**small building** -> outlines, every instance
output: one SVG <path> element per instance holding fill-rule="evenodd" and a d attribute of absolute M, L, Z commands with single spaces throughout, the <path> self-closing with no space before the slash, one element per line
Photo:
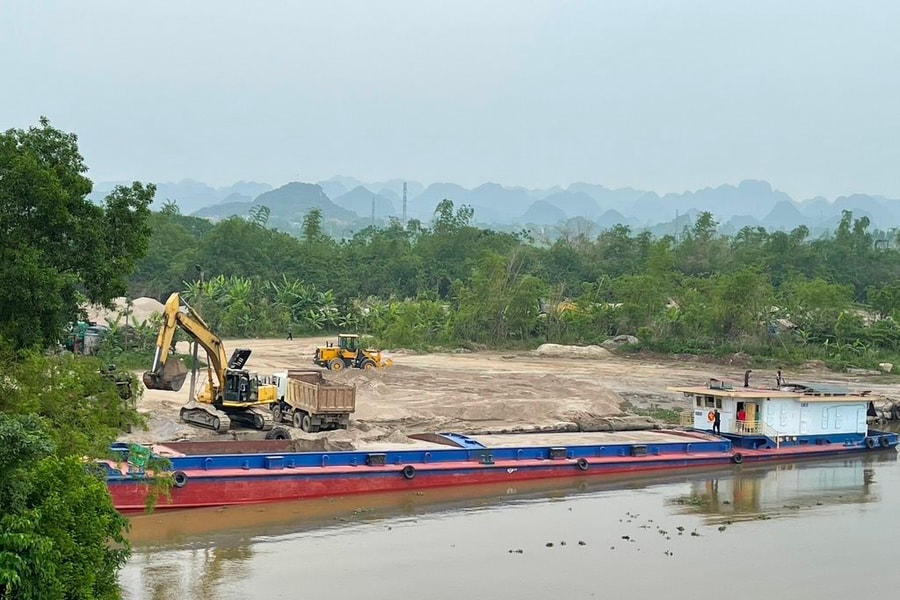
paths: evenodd
<path fill-rule="evenodd" d="M 868 435 L 867 414 L 870 403 L 875 397 L 868 392 L 853 392 L 842 386 L 831 384 L 791 384 L 776 388 L 740 387 L 719 379 L 710 379 L 706 386 L 672 387 L 668 390 L 680 393 L 690 402 L 690 413 L 683 424 L 693 429 L 712 431 L 715 410 L 719 410 L 721 435 L 730 439 L 736 447 L 754 448 L 777 447 L 783 445 L 860 443 Z"/>

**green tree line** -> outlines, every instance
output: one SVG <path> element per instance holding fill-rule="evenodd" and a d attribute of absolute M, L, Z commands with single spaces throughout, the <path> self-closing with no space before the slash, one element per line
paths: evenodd
<path fill-rule="evenodd" d="M 183 290 L 223 336 L 280 336 L 289 325 L 308 333 L 356 328 L 389 346 L 420 347 L 450 345 L 512 346 L 549 342 L 587 344 L 620 334 L 638 335 L 641 347 L 662 352 L 719 354 L 741 351 L 786 361 L 817 358 L 839 365 L 869 365 L 898 354 L 896 318 L 900 309 L 900 251 L 896 247 L 897 232 L 874 231 L 868 219 L 845 212 L 833 234 L 812 240 L 806 227 L 774 232 L 748 227 L 733 236 L 718 235 L 714 215 L 704 212 L 678 236 L 657 237 L 619 225 L 592 237 L 583 234 L 563 236 L 551 244 L 538 244 L 528 231 L 506 233 L 474 226 L 472 209 L 444 199 L 437 207 L 431 224 L 414 221 L 364 229 L 348 240 L 337 241 L 323 234 L 322 215 L 316 209 L 298 217 L 303 235 L 293 237 L 266 227 L 267 212 L 262 207 L 246 217 L 235 217 L 216 223 L 181 215 L 172 202 L 150 217 L 150 250 L 131 279 L 129 294 L 164 299 L 170 291 Z M 206 272 L 206 286 L 200 295 L 196 265 Z"/>

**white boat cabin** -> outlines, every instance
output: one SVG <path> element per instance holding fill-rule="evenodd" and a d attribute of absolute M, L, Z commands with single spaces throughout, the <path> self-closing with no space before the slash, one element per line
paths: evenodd
<path fill-rule="evenodd" d="M 711 379 L 706 386 L 674 387 L 669 391 L 682 393 L 690 403 L 690 415 L 682 424 L 701 430 L 712 430 L 717 410 L 719 414 L 721 435 L 764 436 L 778 442 L 797 442 L 800 435 L 804 441 L 817 437 L 831 443 L 867 435 L 867 411 L 873 398 L 868 392 L 852 393 L 848 389 L 831 384 L 785 384 L 778 388 L 739 387 L 718 379 Z"/>

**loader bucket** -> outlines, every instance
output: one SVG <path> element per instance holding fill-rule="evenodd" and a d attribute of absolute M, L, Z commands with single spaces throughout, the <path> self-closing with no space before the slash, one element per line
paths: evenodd
<path fill-rule="evenodd" d="M 157 372 L 148 371 L 144 373 L 142 378 L 145 386 L 149 389 L 171 391 L 179 391 L 183 385 L 188 373 L 186 366 L 182 360 L 168 362 Z"/>

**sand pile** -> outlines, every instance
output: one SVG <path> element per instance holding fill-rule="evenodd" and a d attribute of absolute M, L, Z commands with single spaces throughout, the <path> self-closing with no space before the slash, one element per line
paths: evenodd
<path fill-rule="evenodd" d="M 88 319 L 100 324 L 113 323 L 125 324 L 126 300 L 123 296 L 113 300 L 113 309 L 108 309 L 101 306 L 92 305 L 87 307 Z M 162 313 L 164 305 L 155 299 L 147 297 L 140 297 L 132 300 L 131 314 L 128 318 L 129 324 L 139 325 L 149 320 L 152 315 Z"/>

